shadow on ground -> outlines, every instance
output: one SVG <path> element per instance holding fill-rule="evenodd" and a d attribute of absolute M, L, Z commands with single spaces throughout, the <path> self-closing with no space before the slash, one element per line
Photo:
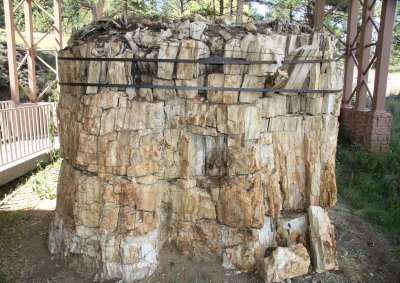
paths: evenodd
<path fill-rule="evenodd" d="M 74 283 L 83 282 L 93 282 L 89 278 L 67 271 L 61 263 L 52 259 L 47 248 L 47 242 L 50 223 L 54 215 L 54 211 L 25 210 L 15 211 L 0 211 L 0 282 L 69 282 Z"/>
<path fill-rule="evenodd" d="M 20 210 L 16 211 L 0 211 L 0 282 L 58 282 L 62 283 L 93 282 L 93 275 L 87 274 L 77 274 L 69 270 L 59 261 L 51 258 L 47 248 L 48 231 L 55 211 L 35 210 Z M 290 282 L 400 282 L 399 263 L 395 260 L 390 251 L 391 243 L 366 221 L 353 213 L 352 208 L 340 201 L 329 213 L 336 228 L 336 232 L 340 270 L 321 274 L 313 272 L 309 275 L 294 279 Z M 236 274 L 222 268 L 220 262 L 214 259 L 199 263 L 193 262 L 180 255 L 173 248 L 165 247 L 160 256 L 160 265 L 156 274 L 144 282 L 191 282 L 239 282 L 252 283 L 261 282 L 256 273 L 246 273 Z"/>

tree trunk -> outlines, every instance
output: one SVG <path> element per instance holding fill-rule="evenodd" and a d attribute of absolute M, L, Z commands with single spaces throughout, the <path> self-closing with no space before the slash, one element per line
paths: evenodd
<path fill-rule="evenodd" d="M 215 0 L 212 0 L 212 10 L 213 16 L 215 19 L 216 13 Z"/>
<path fill-rule="evenodd" d="M 124 0 L 123 7 L 123 18 L 125 26 L 127 26 L 128 20 L 128 5 L 127 0 Z"/>
<path fill-rule="evenodd" d="M 229 0 L 229 13 L 231 17 L 233 14 L 233 0 Z"/>
<path fill-rule="evenodd" d="M 100 20 L 104 15 L 104 1 L 99 1 L 99 2 L 91 7 L 92 18 L 92 22 L 94 22 Z"/>
<path fill-rule="evenodd" d="M 224 13 L 224 1 L 222 0 L 220 0 L 219 4 L 220 4 L 219 10 L 219 14 L 221 17 Z"/>
<path fill-rule="evenodd" d="M 289 15 L 290 23 L 294 22 L 293 21 L 293 10 L 294 9 L 290 8 Z"/>
<path fill-rule="evenodd" d="M 181 0 L 180 3 L 180 14 L 183 15 L 184 11 L 184 0 Z"/>
<path fill-rule="evenodd" d="M 313 5 L 311 0 L 308 0 L 308 3 L 304 6 L 306 6 L 305 19 L 305 20 L 311 28 L 312 27 L 314 26 L 314 18 L 312 5 Z"/>
<path fill-rule="evenodd" d="M 236 17 L 236 23 L 238 24 L 242 23 L 243 11 L 243 0 L 237 0 L 237 4 Z"/>

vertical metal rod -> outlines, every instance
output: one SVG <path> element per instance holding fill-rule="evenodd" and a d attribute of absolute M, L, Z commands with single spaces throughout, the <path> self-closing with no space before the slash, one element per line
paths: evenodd
<path fill-rule="evenodd" d="M 23 157 L 24 156 L 26 156 L 25 141 L 25 137 L 24 126 L 25 122 L 22 118 L 22 109 L 19 109 L 18 113 L 19 118 L 20 134 L 20 144 L 22 148 Z"/>
<path fill-rule="evenodd" d="M 20 126 L 21 128 L 21 122 L 19 118 L 19 114 L 20 112 L 18 108 L 16 108 L 15 111 L 15 116 L 16 132 L 18 143 L 16 140 L 18 151 L 19 149 L 19 158 L 22 158 L 23 156 L 21 142 L 21 131 Z"/>
<path fill-rule="evenodd" d="M 34 102 L 36 101 L 37 97 L 36 81 L 35 60 L 36 53 L 33 32 L 32 9 L 32 4 L 31 0 L 25 0 L 24 5 L 25 26 L 25 30 L 26 40 L 29 45 L 28 50 L 29 55 L 27 60 L 28 66 L 28 75 L 29 95 L 29 99 Z"/>
<path fill-rule="evenodd" d="M 54 133 L 57 120 L 55 120 L 56 115 L 56 108 L 55 103 L 51 103 L 49 107 L 49 117 L 50 115 L 49 124 L 49 147 L 54 146 Z"/>
<path fill-rule="evenodd" d="M 26 108 L 22 108 L 23 110 L 23 121 L 22 119 L 24 126 L 24 145 L 25 155 L 26 157 L 29 153 L 29 147 L 28 132 L 27 121 Z"/>
<path fill-rule="evenodd" d="M 14 149 L 14 160 L 17 160 L 18 158 L 18 150 L 19 150 L 17 142 L 17 132 L 16 127 L 17 129 L 16 122 L 16 109 L 14 108 L 13 110 L 12 108 L 10 112 L 11 116 L 11 122 L 12 140 L 13 145 Z"/>
<path fill-rule="evenodd" d="M 7 133 L 9 149 L 10 157 L 10 163 L 13 159 L 13 152 L 12 137 L 11 126 L 10 119 L 10 115 L 9 111 L 6 112 L 7 116 L 6 118 L 7 120 Z"/>
<path fill-rule="evenodd" d="M 1 116 L 2 111 L 1 110 L 0 112 L 0 164 L 4 164 L 3 157 L 3 145 L 2 147 L 3 141 L 3 134 L 2 129 L 4 128 L 2 124 L 3 124 L 2 114 Z M 0 106 L 0 111 L 1 109 L 1 108 Z"/>
<path fill-rule="evenodd" d="M 14 14 L 12 4 L 12 0 L 3 0 L 4 11 L 6 30 L 7 47 L 9 74 L 10 86 L 11 98 L 15 104 L 19 104 L 20 100 L 19 93 L 18 74 L 17 69 L 16 46 L 15 35 L 15 31 Z"/>
<path fill-rule="evenodd" d="M 33 133 L 32 112 L 32 108 L 30 107 L 27 108 L 28 116 L 28 120 L 29 138 L 29 147 L 30 153 L 31 155 L 34 151 L 33 146 Z"/>
<path fill-rule="evenodd" d="M 396 9 L 396 1 L 392 0 L 383 0 L 382 6 L 380 26 L 378 38 L 378 43 L 376 53 L 377 54 L 376 67 L 373 98 L 372 109 L 373 111 L 380 112 L 385 110 L 385 104 L 387 84 L 389 61 L 390 54 L 391 44 L 393 33 L 394 20 Z"/>
<path fill-rule="evenodd" d="M 324 16 L 324 10 L 325 0 L 315 0 L 314 20 L 314 28 L 317 29 L 322 29 L 324 25 L 323 26 Z"/>
<path fill-rule="evenodd" d="M 37 138 L 38 144 L 38 151 L 42 150 L 42 134 L 41 113 L 41 107 L 37 107 L 36 111 L 37 115 L 36 114 L 37 118 L 36 125 L 37 125 L 38 139 Z"/>
<path fill-rule="evenodd" d="M 4 134 L 5 134 L 4 138 L 5 150 L 6 162 L 9 162 L 10 158 L 9 157 L 9 144 L 8 121 L 7 113 L 4 111 L 3 113 L 2 111 L 2 116 L 4 123 L 3 122 L 4 130 Z"/>
<path fill-rule="evenodd" d="M 15 130 L 14 125 L 15 121 L 14 116 L 14 109 L 9 109 L 9 113 L 10 131 L 10 143 L 12 146 L 11 156 L 12 160 L 16 160 L 17 158 L 17 148 L 15 136 Z"/>
<path fill-rule="evenodd" d="M 3 129 L 4 129 L 2 116 L 2 112 L 0 110 L 0 164 L 5 164 L 5 163 L 3 155 L 3 136 L 4 138 Z"/>
<path fill-rule="evenodd" d="M 46 140 L 45 145 L 47 149 L 49 146 L 49 135 L 48 126 L 50 117 L 49 116 L 49 105 L 46 105 L 45 108 L 45 113 L 44 111 L 45 119 L 45 125 L 44 130 L 45 128 L 45 136 Z"/>
<path fill-rule="evenodd" d="M 40 131 L 41 149 L 44 149 L 45 147 L 45 138 L 46 140 L 45 133 L 45 119 L 44 115 L 45 107 L 39 107 L 39 111 L 40 123 L 39 128 L 40 126 Z"/>
<path fill-rule="evenodd" d="M 6 145 L 6 141 L 5 124 L 4 126 L 5 122 L 3 115 L 4 112 L 2 111 L 0 111 L 0 117 L 1 135 L 1 141 L 4 146 L 4 154 L 3 156 L 2 154 L 2 159 L 4 155 L 4 158 L 3 164 L 7 163 L 6 162 L 6 149 L 7 151 Z"/>
<path fill-rule="evenodd" d="M 359 0 L 350 0 L 349 7 L 349 11 L 347 23 L 347 31 L 346 46 L 345 55 L 344 78 L 344 88 L 342 100 L 342 107 L 347 108 L 352 108 L 350 98 L 352 94 L 353 90 L 353 81 L 355 61 L 353 59 L 352 50 L 355 46 L 352 44 L 356 45 L 357 30 L 357 26 L 359 7 Z"/>
<path fill-rule="evenodd" d="M 356 105 L 356 109 L 362 111 L 366 111 L 366 101 L 367 89 L 366 85 L 368 82 L 368 78 L 369 72 L 368 67 L 370 59 L 370 51 L 371 47 L 367 46 L 372 42 L 372 30 L 373 26 L 369 18 L 373 16 L 374 7 L 370 8 L 371 4 L 374 0 L 364 0 L 363 4 L 362 15 L 362 23 L 360 43 L 359 50 L 360 55 L 358 73 L 357 88 Z"/>
<path fill-rule="evenodd" d="M 50 112 L 51 114 L 51 106 L 49 103 L 47 111 L 47 145 L 49 149 L 51 145 L 50 140 L 51 137 L 50 132 L 50 125 L 51 121 L 50 119 L 52 118 Z"/>
<path fill-rule="evenodd" d="M 8 133 L 8 117 L 7 112 L 3 112 L 3 119 L 5 123 L 4 124 L 4 130 L 5 134 L 4 143 L 6 147 L 6 162 L 9 162 L 10 158 L 8 157 L 10 149 L 10 145 L 9 143 L 10 139 Z"/>
<path fill-rule="evenodd" d="M 37 143 L 38 137 L 37 127 L 38 123 L 36 116 L 36 107 L 32 107 L 32 116 L 33 126 L 34 140 L 33 138 L 34 144 L 34 152 L 36 152 L 38 151 L 38 147 Z"/>
<path fill-rule="evenodd" d="M 43 149 L 46 148 L 47 148 L 46 143 L 47 138 L 46 133 L 46 106 L 43 106 L 42 109 L 41 113 L 42 117 L 42 123 L 41 127 L 42 131 L 42 143 Z"/>
<path fill-rule="evenodd" d="M 0 112 L 0 117 L 2 121 L 2 129 L 1 127 L 2 135 L 2 141 L 4 145 L 4 156 L 5 164 L 7 161 L 7 144 L 6 131 L 5 118 L 3 113 L 5 112 Z"/>
<path fill-rule="evenodd" d="M 47 146 L 49 149 L 51 145 L 50 141 L 51 137 L 50 130 L 50 126 L 51 120 L 49 119 L 52 119 L 51 113 L 52 109 L 51 110 L 51 106 L 49 103 L 47 111 Z"/>
<path fill-rule="evenodd" d="M 36 152 L 38 152 L 40 147 L 39 146 L 39 126 L 40 120 L 39 122 L 38 112 L 39 108 L 37 107 L 33 107 L 34 113 L 34 119 L 35 129 L 34 127 L 35 135 L 35 148 Z"/>

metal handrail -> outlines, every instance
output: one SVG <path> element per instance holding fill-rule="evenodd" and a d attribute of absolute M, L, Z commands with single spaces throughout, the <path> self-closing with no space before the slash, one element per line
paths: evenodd
<path fill-rule="evenodd" d="M 15 161 L 20 160 L 26 157 L 51 148 L 51 119 L 56 116 L 51 114 L 55 105 L 51 103 L 42 103 L 38 104 L 23 104 L 15 107 L 0 109 L 0 167 Z"/>

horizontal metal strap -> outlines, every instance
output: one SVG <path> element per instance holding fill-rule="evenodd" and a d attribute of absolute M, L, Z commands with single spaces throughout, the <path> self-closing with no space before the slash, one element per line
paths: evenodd
<path fill-rule="evenodd" d="M 90 57 L 65 57 L 61 56 L 56 58 L 61 61 L 104 61 L 109 62 L 113 61 L 128 62 L 143 62 L 166 63 L 194 63 L 201 64 L 230 65 L 244 65 L 267 64 L 277 64 L 280 62 L 283 64 L 294 64 L 317 63 L 334 62 L 336 59 L 323 59 L 301 60 L 285 60 L 279 61 L 275 60 L 267 60 L 249 61 L 244 59 L 236 58 L 215 58 L 191 59 L 168 59 L 146 58 L 120 58 Z"/>
<path fill-rule="evenodd" d="M 192 86 L 161 85 L 134 84 L 119 84 L 97 83 L 75 83 L 61 82 L 58 84 L 69 86 L 86 86 L 103 87 L 107 87 L 138 88 L 164 89 L 171 90 L 171 89 L 178 90 L 194 90 L 217 91 L 230 91 L 253 92 L 269 92 L 284 93 L 282 92 L 291 93 L 338 93 L 343 91 L 342 89 L 330 90 L 322 90 L 300 89 L 284 89 L 262 88 L 236 88 L 214 87 Z"/>

